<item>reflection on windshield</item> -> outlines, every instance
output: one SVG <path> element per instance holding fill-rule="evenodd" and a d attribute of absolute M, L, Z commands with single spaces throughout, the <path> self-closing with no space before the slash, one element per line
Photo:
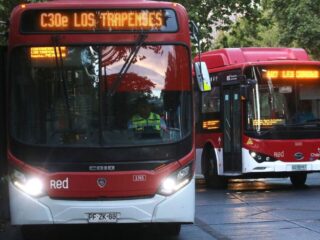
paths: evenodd
<path fill-rule="evenodd" d="M 91 81 L 93 86 L 93 87 L 97 87 L 99 83 L 99 55 L 97 50 L 95 50 L 92 46 L 88 46 L 90 47 L 84 48 L 81 52 L 81 63 L 86 74 Z"/>
<path fill-rule="evenodd" d="M 319 80 L 315 81 L 306 81 L 303 79 L 298 80 L 294 79 L 286 80 L 282 79 L 280 80 L 269 78 L 262 78 L 264 69 L 260 68 L 258 76 L 261 76 L 258 80 L 259 84 L 255 85 L 252 89 L 250 96 L 250 101 L 247 102 L 247 124 L 248 128 L 258 131 L 269 129 L 278 126 L 290 127 L 299 125 L 303 126 L 313 122 L 319 122 L 320 117 L 320 87 Z"/>
<path fill-rule="evenodd" d="M 181 46 L 156 46 L 142 46 L 124 75 L 114 94 L 108 94 L 122 67 L 126 62 L 132 50 L 133 46 L 97 46 L 67 47 L 66 55 L 58 59 L 63 62 L 58 69 L 56 62 L 55 55 L 48 54 L 35 58 L 30 55 L 31 48 L 20 48 L 15 50 L 12 58 L 19 71 L 12 70 L 11 74 L 12 82 L 12 115 L 11 132 L 14 138 L 20 141 L 31 144 L 62 145 L 111 146 L 118 146 L 154 144 L 176 142 L 187 136 L 191 133 L 191 86 L 189 74 L 188 52 Z M 147 104 L 150 113 L 138 117 L 139 103 L 143 100 Z M 65 81 L 60 80 L 61 71 L 65 77 Z"/>

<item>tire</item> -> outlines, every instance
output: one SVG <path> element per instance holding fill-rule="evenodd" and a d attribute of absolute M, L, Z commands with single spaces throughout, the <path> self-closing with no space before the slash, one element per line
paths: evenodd
<path fill-rule="evenodd" d="M 162 233 L 167 236 L 178 236 L 180 234 L 181 228 L 181 224 L 179 223 L 169 223 L 165 224 L 162 224 L 161 227 Z"/>
<path fill-rule="evenodd" d="M 42 226 L 34 225 L 24 225 L 22 226 L 21 227 L 21 233 L 24 240 L 36 240 L 45 239 L 43 228 Z"/>
<path fill-rule="evenodd" d="M 294 174 L 290 176 L 290 180 L 292 184 L 295 188 L 301 188 L 305 187 L 306 180 L 307 178 L 307 174 L 305 173 L 297 173 L 299 174 Z"/>
<path fill-rule="evenodd" d="M 210 188 L 219 189 L 223 189 L 227 188 L 228 180 L 227 178 L 218 175 L 218 170 L 217 163 L 214 151 L 212 148 L 207 148 L 204 153 L 202 160 L 203 162 L 202 167 L 203 165 L 203 174 L 205 178 L 206 185 Z"/>

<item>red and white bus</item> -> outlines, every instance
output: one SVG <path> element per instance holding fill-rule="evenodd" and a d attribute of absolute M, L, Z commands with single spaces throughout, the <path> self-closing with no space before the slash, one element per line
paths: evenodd
<path fill-rule="evenodd" d="M 197 174 L 203 174 L 208 185 L 215 187 L 222 187 L 226 186 L 228 178 L 271 177 L 290 177 L 292 184 L 297 187 L 303 186 L 306 181 L 307 174 L 320 170 L 320 62 L 310 60 L 308 55 L 303 49 L 285 48 L 232 48 L 209 51 L 194 59 L 206 63 L 210 78 L 210 86 L 209 91 L 196 91 L 196 136 Z"/>
<path fill-rule="evenodd" d="M 8 145 L 7 149 L 10 175 L 9 190 L 12 225 L 112 223 L 157 223 L 171 234 L 179 234 L 181 223 L 193 223 L 195 193 L 194 170 L 195 155 L 192 102 L 192 76 L 188 17 L 185 9 L 176 3 L 135 0 L 76 0 L 58 0 L 40 3 L 21 4 L 13 10 L 10 20 L 8 44 L 8 77 L 7 81 L 8 105 Z M 136 102 L 140 99 L 148 100 L 153 112 L 161 117 L 161 128 L 158 132 L 150 128 L 139 129 L 139 135 L 127 125 L 136 110 Z"/>

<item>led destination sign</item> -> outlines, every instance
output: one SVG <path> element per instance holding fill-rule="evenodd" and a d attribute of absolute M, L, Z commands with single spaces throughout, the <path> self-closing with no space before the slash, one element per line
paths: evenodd
<path fill-rule="evenodd" d="M 31 47 L 30 50 L 30 57 L 33 59 L 47 59 L 59 57 L 65 58 L 67 55 L 67 48 L 64 46 L 60 46 L 62 47 L 55 47 L 57 48 L 51 47 Z"/>
<path fill-rule="evenodd" d="M 22 32 L 26 33 L 57 32 L 81 32 L 85 31 L 94 32 L 132 31 L 168 32 L 177 31 L 177 24 L 175 14 L 173 10 L 165 9 L 145 9 L 139 10 L 124 9 L 120 10 L 52 10 L 53 11 L 47 10 L 43 11 L 35 10 L 26 11 L 22 16 L 21 27 Z"/>
<path fill-rule="evenodd" d="M 293 78 L 300 79 L 318 79 L 320 76 L 320 72 L 317 70 L 268 70 L 264 72 L 264 76 L 268 78 L 277 79 L 281 78 L 284 79 L 295 79 Z"/>
<path fill-rule="evenodd" d="M 159 11 L 121 11 L 113 12 L 105 11 L 107 12 L 102 12 L 98 15 L 93 12 L 76 12 L 72 14 L 56 12 L 56 13 L 49 12 L 47 13 L 41 13 L 39 17 L 40 23 L 40 29 L 46 30 L 65 29 L 94 29 L 98 27 L 101 29 L 137 29 L 148 29 L 146 30 L 163 28 L 164 20 L 163 12 L 158 10 Z"/>

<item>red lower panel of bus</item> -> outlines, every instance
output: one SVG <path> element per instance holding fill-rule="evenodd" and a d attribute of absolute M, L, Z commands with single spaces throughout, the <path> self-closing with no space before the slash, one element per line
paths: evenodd
<path fill-rule="evenodd" d="M 263 140 L 251 138 L 243 136 L 242 142 L 244 147 L 249 150 L 264 154 L 284 162 L 299 162 L 312 161 L 320 159 L 320 139 L 306 139 L 300 140 L 302 139 L 292 140 Z"/>
<path fill-rule="evenodd" d="M 26 175 L 31 177 L 34 176 L 40 177 L 44 183 L 47 194 L 52 198 L 68 198 L 81 199 L 104 198 L 123 198 L 138 197 L 153 196 L 158 190 L 164 178 L 165 178 L 181 167 L 180 162 L 190 162 L 193 158 L 193 153 L 191 153 L 179 161 L 168 164 L 151 171 L 134 171 L 112 172 L 72 172 L 50 173 L 45 172 L 40 169 L 27 165 L 10 154 L 9 155 L 10 162 L 12 167 L 22 172 Z"/>

